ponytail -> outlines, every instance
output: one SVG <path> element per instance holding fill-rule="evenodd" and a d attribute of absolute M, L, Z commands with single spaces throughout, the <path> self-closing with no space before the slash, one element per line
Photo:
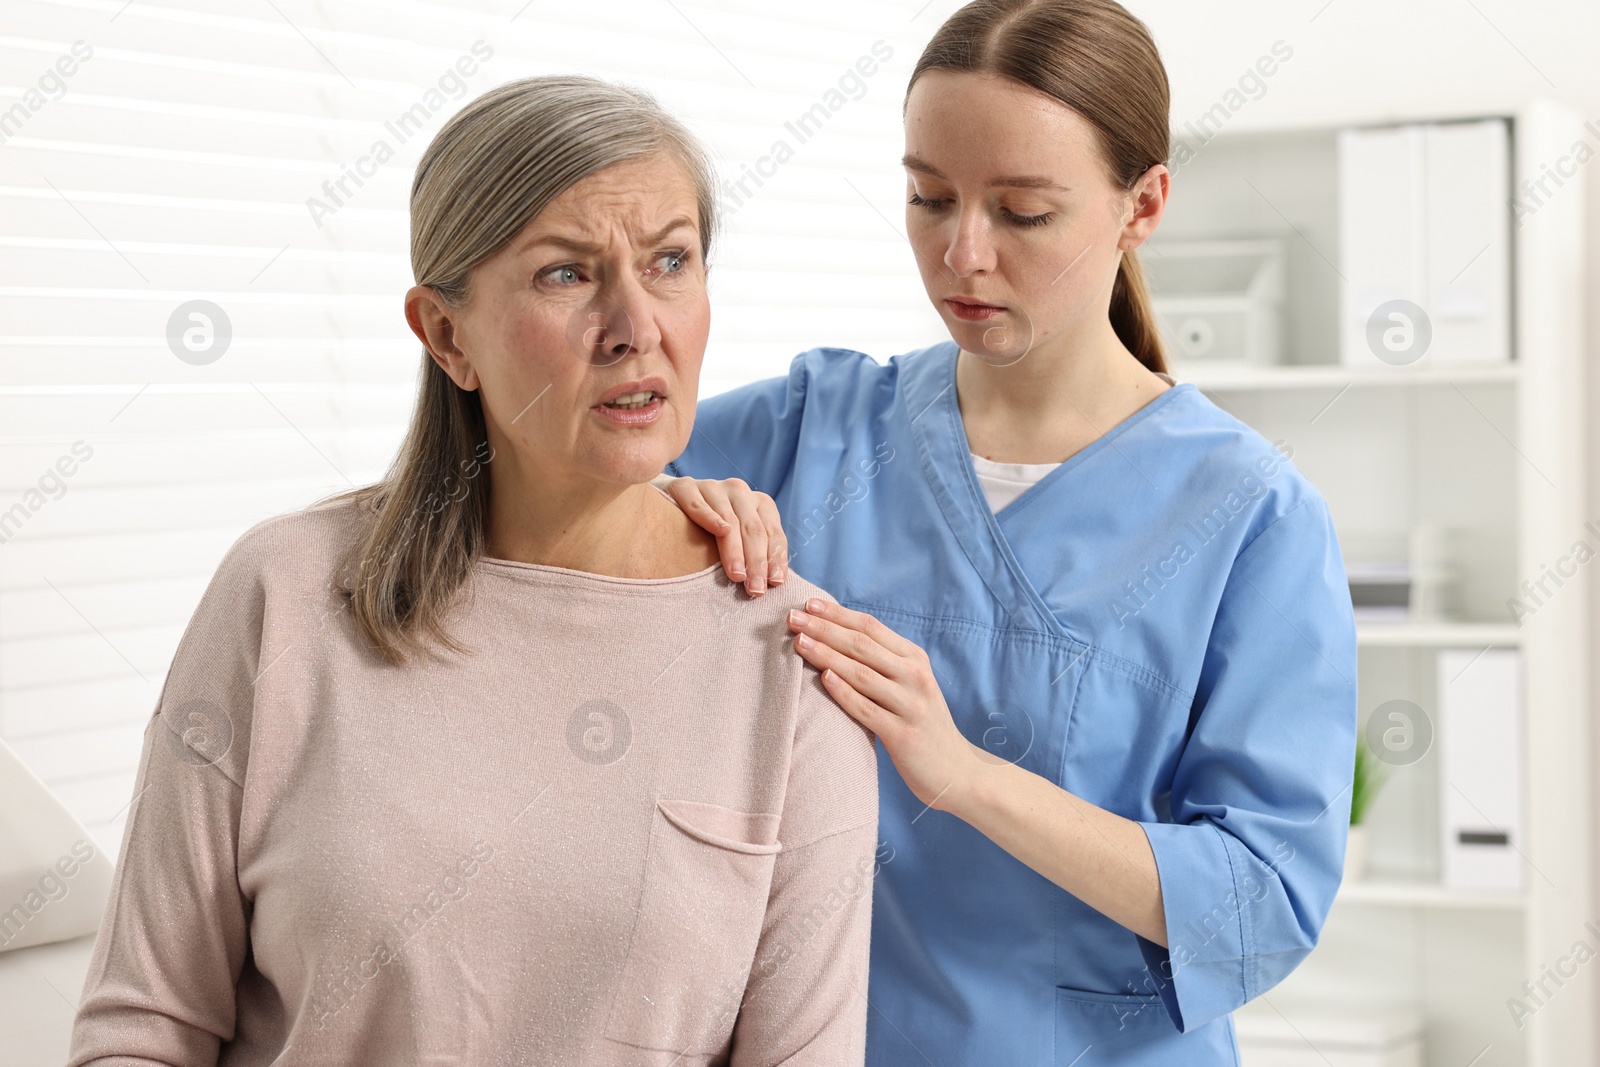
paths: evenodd
<path fill-rule="evenodd" d="M 1167 369 L 1157 323 L 1145 282 L 1142 267 L 1134 250 L 1124 252 L 1114 284 L 1109 310 L 1110 321 L 1118 337 L 1126 348 L 1149 370 L 1156 373 L 1165 373 Z"/>

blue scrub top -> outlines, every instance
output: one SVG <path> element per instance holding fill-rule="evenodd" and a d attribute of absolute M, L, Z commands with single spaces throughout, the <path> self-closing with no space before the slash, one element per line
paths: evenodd
<path fill-rule="evenodd" d="M 879 745 L 882 842 L 874 888 L 867 1063 L 880 1067 L 981 1064 L 1158 1067 L 1237 1064 L 1231 1011 L 1280 982 L 1313 948 L 1342 876 L 1356 729 L 1356 646 L 1351 601 L 1327 504 L 1276 447 L 1185 383 L 1173 387 L 1054 470 L 997 514 L 990 512 L 973 468 L 954 386 L 958 347 L 949 342 L 879 363 L 859 352 L 819 348 L 797 355 L 788 374 L 701 401 L 690 444 L 669 472 L 701 478 L 738 477 L 777 500 L 790 542 L 792 568 L 851 608 L 870 613 L 926 650 L 958 727 L 970 741 L 1144 827 L 1157 860 L 1170 949 L 1136 936 L 1022 864 L 964 821 L 918 802 Z"/>

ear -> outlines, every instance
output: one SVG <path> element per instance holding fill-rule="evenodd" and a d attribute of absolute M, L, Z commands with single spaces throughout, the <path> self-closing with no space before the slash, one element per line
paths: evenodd
<path fill-rule="evenodd" d="M 1157 163 L 1144 172 L 1127 195 L 1127 206 L 1118 243 L 1119 250 L 1127 251 L 1137 249 L 1153 234 L 1162 219 L 1170 192 L 1170 173 L 1166 165 Z"/>
<path fill-rule="evenodd" d="M 432 358 L 459 387 L 467 392 L 479 389 L 480 381 L 468 355 L 456 342 L 457 313 L 429 286 L 413 286 L 405 296 L 405 313 L 407 322 L 413 332 L 422 342 Z"/>

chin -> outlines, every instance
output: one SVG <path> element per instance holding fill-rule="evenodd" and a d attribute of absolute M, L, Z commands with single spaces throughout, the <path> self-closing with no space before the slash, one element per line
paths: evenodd
<path fill-rule="evenodd" d="M 1000 325 L 969 322 L 951 317 L 946 320 L 952 338 L 962 350 L 988 363 L 1000 366 L 1016 363 L 1027 355 L 1032 346 L 1033 340 L 1027 322 L 1020 327 L 1011 323 Z"/>
<path fill-rule="evenodd" d="M 647 483 L 663 472 L 668 463 L 682 453 L 682 448 L 675 450 L 652 443 L 646 444 L 642 442 L 632 447 L 616 450 L 607 455 L 596 457 L 595 472 L 597 477 L 617 484 L 632 485 Z"/>

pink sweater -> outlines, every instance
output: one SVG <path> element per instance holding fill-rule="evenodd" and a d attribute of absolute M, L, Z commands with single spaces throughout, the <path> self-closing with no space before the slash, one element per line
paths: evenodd
<path fill-rule="evenodd" d="M 867 954 L 877 818 L 876 762 L 870 735 L 838 709 L 791 646 L 785 612 L 822 592 L 798 577 L 751 601 L 714 566 L 690 575 L 644 581 L 485 558 L 476 564 L 449 617 L 450 631 L 474 651 L 392 668 L 366 647 L 331 584 L 338 558 L 366 520 L 348 505 L 278 516 L 247 531 L 226 556 L 185 632 L 146 734 L 133 805 L 73 1034 L 70 1065 L 672 1065 L 860 1064 L 863 1059 Z"/>

